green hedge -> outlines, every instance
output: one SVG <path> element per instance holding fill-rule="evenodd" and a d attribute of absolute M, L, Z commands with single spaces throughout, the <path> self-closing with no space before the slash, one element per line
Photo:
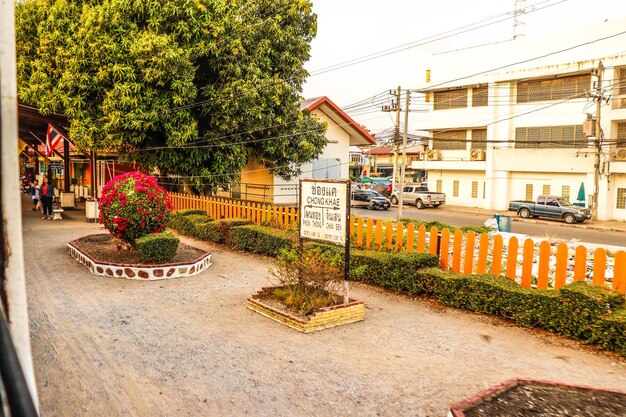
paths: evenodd
<path fill-rule="evenodd" d="M 494 275 L 462 275 L 450 273 L 437 268 L 419 270 L 420 287 L 425 289 L 425 294 L 432 295 L 447 305 L 512 319 L 519 325 L 531 327 L 540 327 L 615 351 L 626 356 L 626 312 L 623 295 L 603 287 L 588 284 L 582 281 L 563 286 L 559 291 L 527 289 L 508 278 Z"/>
<path fill-rule="evenodd" d="M 244 226 L 236 227 L 232 230 L 232 235 L 228 243 L 238 250 L 260 254 L 268 256 L 278 256 L 283 249 L 289 249 L 297 247 L 297 234 L 266 226 L 248 225 Z"/>
<path fill-rule="evenodd" d="M 173 218 L 174 217 L 178 216 L 199 215 L 206 215 L 206 213 L 204 210 L 196 209 L 186 209 L 184 210 L 179 210 L 172 213 Z"/>
<path fill-rule="evenodd" d="M 223 220 L 207 222 L 196 223 L 196 230 L 194 236 L 202 240 L 210 241 L 216 243 L 227 243 L 230 241 L 234 228 L 241 226 L 248 225 L 252 222 L 246 219 L 227 219 Z"/>
<path fill-rule="evenodd" d="M 179 239 L 170 232 L 162 232 L 160 233 L 150 234 L 135 240 L 135 247 L 143 262 L 150 263 L 162 263 L 170 261 L 175 256 L 179 243 Z"/>
<path fill-rule="evenodd" d="M 438 262 L 437 257 L 429 254 L 402 252 L 384 252 L 361 250 L 352 250 L 350 259 L 351 279 L 379 286 L 395 291 L 406 292 L 410 294 L 421 294 L 425 292 L 422 287 L 422 283 L 418 278 L 418 274 L 421 269 L 436 266 Z"/>

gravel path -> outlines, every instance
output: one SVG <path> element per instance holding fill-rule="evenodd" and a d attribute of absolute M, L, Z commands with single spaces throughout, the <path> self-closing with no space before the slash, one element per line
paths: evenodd
<path fill-rule="evenodd" d="M 353 285 L 353 296 L 366 301 L 366 321 L 305 336 L 246 309 L 243 301 L 266 282 L 270 259 L 211 247 L 214 264 L 209 271 L 191 278 L 168 281 L 144 282 L 95 277 L 66 253 L 65 242 L 87 234 L 101 232 L 100 226 L 84 223 L 84 212 L 66 212 L 64 221 L 44 221 L 32 211 L 24 211 L 24 225 L 28 291 L 34 361 L 43 416 L 290 416 L 444 416 L 452 403 L 511 377 L 533 377 L 615 389 L 626 387 L 626 362 L 611 355 L 599 354 L 572 341 L 541 332 L 513 327 L 501 320 L 441 307 L 426 300 L 415 300 L 362 285 Z"/>

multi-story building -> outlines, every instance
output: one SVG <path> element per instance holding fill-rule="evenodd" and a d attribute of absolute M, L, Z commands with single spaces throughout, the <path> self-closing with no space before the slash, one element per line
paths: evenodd
<path fill-rule="evenodd" d="M 542 194 L 561 195 L 575 202 L 581 197 L 581 203 L 591 206 L 597 180 L 598 218 L 626 220 L 626 53 L 624 28 L 626 19 L 597 26 L 537 39 L 520 39 L 506 43 L 470 49 L 436 57 L 427 73 L 427 86 L 421 90 L 427 97 L 429 112 L 420 114 L 419 130 L 428 131 L 430 138 L 426 160 L 414 163 L 414 168 L 427 169 L 430 189 L 446 192 L 448 204 L 506 210 L 510 200 L 533 199 Z M 582 128 L 587 118 L 595 118 L 598 96 L 601 104 L 601 135 L 599 142 Z M 596 151 L 601 159 L 597 169 L 595 165 Z"/>

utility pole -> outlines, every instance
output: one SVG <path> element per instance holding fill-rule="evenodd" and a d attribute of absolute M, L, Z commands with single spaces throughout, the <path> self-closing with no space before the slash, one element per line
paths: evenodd
<path fill-rule="evenodd" d="M 403 192 L 405 176 L 406 162 L 406 149 L 407 145 L 408 125 L 409 108 L 410 100 L 410 90 L 406 90 L 405 110 L 404 127 L 403 140 L 402 155 L 400 172 L 399 187 L 399 196 L 397 217 L 398 219 L 402 218 L 403 204 Z"/>
<path fill-rule="evenodd" d="M 383 106 L 382 109 L 383 112 L 389 112 L 396 111 L 396 122 L 394 136 L 394 150 L 393 159 L 394 161 L 392 178 L 392 192 L 396 190 L 396 182 L 398 173 L 397 170 L 398 156 L 400 140 L 400 113 L 401 109 L 400 104 L 401 92 L 401 88 L 399 85 L 396 92 L 391 91 L 390 93 L 395 96 L 395 100 L 392 101 L 392 106 Z"/>
<path fill-rule="evenodd" d="M 597 79 L 596 83 L 597 83 L 595 98 L 596 102 L 595 139 L 594 166 L 594 187 L 592 213 L 592 220 L 596 221 L 598 216 L 598 202 L 599 188 L 600 166 L 601 144 L 601 106 L 603 97 L 602 84 L 602 80 L 604 69 L 602 62 L 600 60 L 596 73 Z"/>

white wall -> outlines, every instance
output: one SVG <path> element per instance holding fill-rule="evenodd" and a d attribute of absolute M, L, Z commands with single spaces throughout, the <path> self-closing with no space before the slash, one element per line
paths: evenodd
<path fill-rule="evenodd" d="M 446 194 L 446 204 L 473 207 L 484 207 L 483 190 L 486 184 L 484 172 L 478 171 L 462 171 L 440 170 L 430 170 L 428 176 L 428 187 L 430 191 L 437 191 L 437 180 L 442 180 L 442 187 L 441 191 Z M 472 198 L 472 182 L 477 182 L 478 188 L 477 198 Z M 459 195 L 454 197 L 453 193 L 454 181 L 459 181 Z"/>

